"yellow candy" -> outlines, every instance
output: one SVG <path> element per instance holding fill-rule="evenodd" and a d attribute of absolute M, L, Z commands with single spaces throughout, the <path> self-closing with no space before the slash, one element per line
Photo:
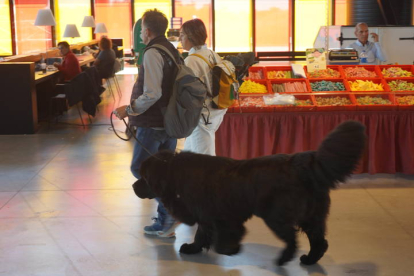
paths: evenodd
<path fill-rule="evenodd" d="M 384 91 L 383 86 L 382 84 L 377 84 L 371 81 L 356 80 L 355 82 L 350 81 L 348 82 L 352 91 Z"/>
<path fill-rule="evenodd" d="M 239 92 L 242 93 L 267 93 L 267 87 L 264 85 L 248 80 L 246 82 L 245 80 L 241 86 L 240 85 Z"/>

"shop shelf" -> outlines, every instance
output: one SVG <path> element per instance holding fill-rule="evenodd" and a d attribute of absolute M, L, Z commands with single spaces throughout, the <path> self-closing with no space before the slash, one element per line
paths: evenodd
<path fill-rule="evenodd" d="M 269 91 L 268 81 L 266 80 L 260 80 L 248 79 L 249 81 L 261 84 L 265 86 L 266 88 L 266 93 L 260 93 L 252 91 L 251 92 L 251 93 L 238 93 L 241 95 L 254 96 L 265 95 L 270 93 L 274 93 L 271 91 Z M 240 90 L 238 91 L 240 92 Z"/>
<path fill-rule="evenodd" d="M 311 92 L 314 93 L 320 92 L 325 93 L 338 93 L 348 92 L 349 90 L 349 88 L 347 82 L 342 79 L 309 79 L 309 87 Z M 313 91 L 310 84 L 320 82 L 322 81 L 331 82 L 339 82 L 343 84 L 345 88 L 345 90 L 343 91 L 334 90 L 330 91 Z"/>
<path fill-rule="evenodd" d="M 414 84 L 414 78 L 388 78 L 385 80 L 388 88 L 390 92 L 397 91 L 414 91 L 414 87 L 412 90 L 402 90 L 404 89 L 398 90 L 392 90 L 390 84 L 391 82 L 396 81 L 402 81 Z"/>
<path fill-rule="evenodd" d="M 353 95 L 349 93 L 327 93 L 323 94 L 317 94 L 313 95 L 316 106 L 317 111 L 352 111 L 356 110 L 356 108 L 355 99 Z M 349 100 L 350 104 L 340 105 L 334 105 L 336 104 L 328 105 L 319 105 L 318 103 L 318 99 L 321 98 L 337 98 L 335 97 L 345 98 Z"/>
<path fill-rule="evenodd" d="M 363 111 L 378 110 L 386 111 L 384 110 L 397 110 L 398 106 L 395 104 L 394 95 L 393 95 L 389 93 L 354 93 L 357 110 Z M 362 97 L 366 97 L 364 96 L 374 97 L 378 97 L 389 100 L 392 104 L 375 104 L 365 105 L 358 103 L 358 98 Z"/>
<path fill-rule="evenodd" d="M 291 66 L 266 66 L 265 69 L 265 77 L 269 80 L 282 80 L 291 79 L 295 79 Z M 273 72 L 271 71 L 277 71 L 290 72 L 291 76 L 290 78 L 275 78 L 269 77 L 269 72 Z"/>
<path fill-rule="evenodd" d="M 338 71 L 340 75 L 339 77 L 329 77 L 319 78 L 311 77 L 309 72 L 307 70 L 307 66 L 305 66 L 305 72 L 308 78 L 311 79 L 317 79 L 315 80 L 322 79 L 336 79 L 340 78 L 344 79 L 345 77 L 341 66 L 337 65 L 326 65 L 327 69 L 332 69 Z"/>
<path fill-rule="evenodd" d="M 384 78 L 414 78 L 414 66 L 412 65 L 381 65 L 380 64 L 379 69 L 381 73 L 381 76 Z M 411 72 L 412 76 L 403 77 L 397 76 L 399 77 L 388 77 L 384 75 L 382 71 L 385 69 L 385 70 L 390 68 L 392 67 L 396 67 L 401 68 L 401 69 L 406 71 Z"/>
<path fill-rule="evenodd" d="M 346 82 L 347 86 L 349 87 L 349 91 L 352 92 L 364 92 L 364 91 L 368 92 L 375 91 L 384 92 L 388 92 L 389 90 L 389 88 L 385 80 L 378 78 L 362 78 L 356 79 L 352 78 L 348 78 Z M 378 90 L 352 90 L 352 85 L 348 82 L 355 82 L 358 81 L 368 81 L 377 84 L 382 84 L 383 90 L 384 91 Z"/>
<path fill-rule="evenodd" d="M 414 110 L 414 92 L 412 93 L 398 93 L 398 92 L 394 94 L 395 99 L 395 103 L 398 107 L 398 110 Z M 398 99 L 402 97 L 408 97 L 405 102 L 409 102 L 406 104 L 404 103 Z"/>
<path fill-rule="evenodd" d="M 376 75 L 376 77 L 371 77 L 374 78 L 379 78 L 382 76 L 379 67 L 376 65 L 341 65 L 344 75 L 345 78 L 359 79 L 364 78 L 364 79 L 368 77 L 358 77 L 348 76 L 346 72 L 346 70 L 347 68 L 362 67 L 366 69 L 367 71 L 374 72 Z"/>
<path fill-rule="evenodd" d="M 309 100 L 310 100 L 311 104 L 309 105 L 274 105 L 274 111 L 277 112 L 291 112 L 312 111 L 316 111 L 317 109 L 312 95 L 303 95 L 295 93 L 286 93 L 294 96 L 296 100 L 304 101 Z"/>
<path fill-rule="evenodd" d="M 264 103 L 263 96 L 259 96 L 255 95 L 257 96 L 240 96 L 240 104 L 242 113 L 273 113 L 274 111 L 274 106 L 269 106 Z M 240 108 L 238 106 L 234 106 L 233 109 L 234 112 L 240 112 Z"/>
<path fill-rule="evenodd" d="M 274 79 L 272 80 L 268 80 L 268 89 L 270 93 L 278 93 L 274 90 L 273 89 L 273 85 L 276 84 L 296 83 L 304 84 L 306 86 L 306 90 L 308 91 L 289 91 L 289 89 L 288 89 L 283 92 L 307 93 L 311 92 L 310 86 L 309 85 L 306 79 Z"/>
<path fill-rule="evenodd" d="M 255 80 L 266 80 L 266 75 L 264 67 L 258 66 L 251 66 L 249 69 L 249 74 L 246 78 L 246 79 Z M 251 73 L 255 74 L 261 74 L 261 78 L 257 78 L 257 77 L 252 75 Z"/>

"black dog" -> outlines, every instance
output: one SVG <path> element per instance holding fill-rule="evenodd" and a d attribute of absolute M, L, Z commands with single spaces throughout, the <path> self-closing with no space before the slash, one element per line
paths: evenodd
<path fill-rule="evenodd" d="M 297 248 L 296 233 L 299 228 L 306 233 L 311 247 L 310 252 L 300 258 L 302 263 L 308 265 L 315 264 L 326 252 L 328 244 L 325 238 L 326 222 L 330 205 L 329 193 L 339 182 L 343 182 L 354 170 L 363 151 L 365 140 L 365 126 L 354 121 L 347 121 L 339 126 L 325 138 L 317 151 L 309 151 L 290 155 L 280 154 L 245 160 L 240 160 L 183 152 L 176 154 L 166 151 L 160 152 L 144 161 L 140 170 L 142 178 L 132 185 L 139 198 L 150 198 L 159 197 L 171 214 L 183 223 L 190 225 L 199 224 L 193 244 L 182 244 L 180 253 L 193 254 L 201 252 L 203 248 L 209 249 L 212 244 L 218 254 L 232 255 L 239 252 L 241 239 L 245 233 L 244 222 L 254 215 L 262 218 L 270 229 L 288 245 L 277 262 L 280 266 L 292 259 Z"/>

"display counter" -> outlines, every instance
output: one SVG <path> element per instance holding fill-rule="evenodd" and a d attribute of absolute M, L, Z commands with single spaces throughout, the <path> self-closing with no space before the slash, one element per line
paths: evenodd
<path fill-rule="evenodd" d="M 325 136 L 339 124 L 347 120 L 358 120 L 366 126 L 368 139 L 366 150 L 356 173 L 399 173 L 414 174 L 414 91 L 404 90 L 411 89 L 411 85 L 391 83 L 399 80 L 408 83 L 414 83 L 414 68 L 410 65 L 396 66 L 402 68 L 408 76 L 395 78 L 387 73 L 390 66 L 377 66 L 369 67 L 370 71 L 375 73 L 376 77 L 351 77 L 346 74 L 343 66 L 335 66 L 340 75 L 333 78 L 313 78 L 308 74 L 306 79 L 289 79 L 285 78 L 273 79 L 267 78 L 267 67 L 261 67 L 262 73 L 258 74 L 258 67 L 252 67 L 250 77 L 264 76 L 259 83 L 267 86 L 267 92 L 260 94 L 250 93 L 241 95 L 239 101 L 229 109 L 219 129 L 216 133 L 216 147 L 217 155 L 226 156 L 238 159 L 250 158 L 279 153 L 292 153 L 316 149 Z M 266 105 L 262 95 L 270 96 L 274 93 L 272 84 L 283 84 L 291 82 L 302 82 L 306 84 L 307 92 L 293 92 L 288 90 L 301 89 L 297 86 L 285 85 L 286 90 L 281 94 L 290 94 L 296 97 L 300 104 L 286 105 Z M 316 87 L 310 85 L 318 81 L 334 81 L 343 84 L 343 90 L 339 91 L 337 86 L 332 87 L 332 91 L 313 91 Z M 350 84 L 358 80 L 371 81 L 366 87 L 362 83 L 360 87 L 379 89 L 383 91 L 373 90 L 351 91 L 359 86 Z M 272 67 L 272 71 L 276 72 L 278 68 Z M 249 78 L 253 82 L 258 80 Z"/>

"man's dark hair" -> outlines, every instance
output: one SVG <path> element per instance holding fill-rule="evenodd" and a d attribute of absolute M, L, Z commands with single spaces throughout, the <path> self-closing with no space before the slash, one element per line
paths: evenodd
<path fill-rule="evenodd" d="M 195 19 L 189 20 L 184 23 L 181 28 L 187 36 L 191 43 L 195 46 L 201 46 L 205 44 L 207 36 L 207 32 L 205 26 L 205 25 L 202 20 L 201 20 L 197 18 Z"/>
<path fill-rule="evenodd" d="M 161 35 L 165 35 L 168 25 L 168 20 L 164 13 L 156 9 L 152 9 L 154 10 L 148 10 L 144 13 L 142 17 L 144 24 L 145 27 L 151 30 L 151 32 L 155 34 L 157 36 Z"/>
<path fill-rule="evenodd" d="M 57 46 L 60 47 L 58 46 L 62 46 L 66 48 L 70 49 L 70 47 L 69 43 L 65 41 L 60 41 L 62 42 L 59 42 Z"/>

